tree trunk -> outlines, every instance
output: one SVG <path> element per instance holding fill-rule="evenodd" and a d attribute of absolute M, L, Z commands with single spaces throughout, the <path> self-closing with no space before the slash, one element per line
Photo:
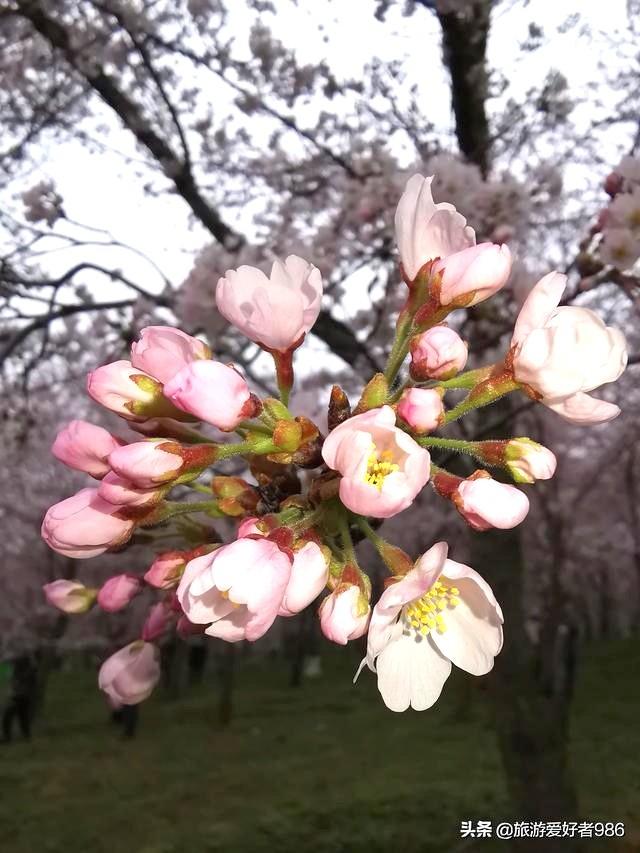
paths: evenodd
<path fill-rule="evenodd" d="M 233 691 L 235 678 L 236 658 L 236 643 L 225 643 L 223 648 L 219 667 L 220 689 L 218 708 L 218 721 L 221 727 L 225 728 L 231 723 L 233 712 Z"/>
<path fill-rule="evenodd" d="M 524 595 L 525 564 L 522 549 L 521 526 L 511 530 L 482 532 L 473 536 L 471 565 L 489 580 L 505 613 L 505 643 L 490 679 L 498 740 L 515 820 L 575 820 L 577 816 L 577 795 L 568 755 L 570 711 L 576 669 L 577 633 L 563 618 L 564 597 L 559 578 L 564 556 L 561 524 L 550 513 L 546 513 L 546 530 L 551 552 L 550 582 L 546 584 L 543 598 L 544 608 L 536 634 L 526 628 L 528 615 Z M 562 838 L 545 838 L 544 852 L 583 850 L 581 839 Z M 513 840 L 511 849 L 518 851 L 528 846 L 529 839 Z M 501 438 L 507 437 L 512 428 L 510 421 L 503 428 Z M 507 399 L 497 405 L 506 413 L 511 402 Z M 545 518 L 537 518 L 535 524 L 545 523 Z"/>
<path fill-rule="evenodd" d="M 463 13 L 451 12 L 437 12 L 442 34 L 443 62 L 451 76 L 451 102 L 455 120 L 455 131 L 460 150 L 470 162 L 476 164 L 486 179 L 490 169 L 490 150 L 491 144 L 486 104 L 488 89 L 488 74 L 486 64 L 486 50 L 489 31 L 492 0 L 476 0 L 468 4 Z M 433 0 L 418 0 L 421 6 L 433 9 Z"/>

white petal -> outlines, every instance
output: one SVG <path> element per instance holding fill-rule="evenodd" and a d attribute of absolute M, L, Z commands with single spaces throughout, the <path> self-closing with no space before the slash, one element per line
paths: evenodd
<path fill-rule="evenodd" d="M 484 675 L 492 669 L 495 657 L 501 649 L 503 637 L 501 619 L 495 606 L 487 597 L 481 587 L 470 578 L 461 578 L 455 582 L 460 590 L 460 603 L 455 607 L 442 613 L 447 630 L 442 633 L 434 632 L 430 635 L 441 653 L 451 660 L 456 666 L 473 675 Z"/>
<path fill-rule="evenodd" d="M 404 711 L 410 706 L 417 710 L 424 710 L 432 706 L 439 697 L 443 686 L 451 671 L 451 662 L 443 657 L 427 638 L 416 639 L 413 635 L 402 635 L 399 639 L 389 644 L 382 652 L 377 660 L 378 688 L 387 707 L 396 712 Z"/>
<path fill-rule="evenodd" d="M 595 398 L 585 393 L 577 393 L 566 398 L 557 400 L 543 399 L 543 404 L 567 420 L 578 425 L 588 425 L 604 423 L 613 419 L 620 414 L 620 408 L 615 404 Z"/>
<path fill-rule="evenodd" d="M 556 272 L 551 272 L 540 279 L 529 294 L 522 307 L 516 322 L 512 339 L 512 345 L 521 341 L 535 329 L 543 327 L 559 303 L 566 286 L 567 276 Z"/>

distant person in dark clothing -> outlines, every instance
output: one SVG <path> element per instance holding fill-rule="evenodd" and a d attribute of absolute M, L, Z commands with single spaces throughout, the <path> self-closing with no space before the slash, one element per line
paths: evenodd
<path fill-rule="evenodd" d="M 36 669 L 29 655 L 23 655 L 14 660 L 11 684 L 11 693 L 2 718 L 2 727 L 3 741 L 7 743 L 12 740 L 14 719 L 17 720 L 22 735 L 25 740 L 31 739 L 31 722 L 33 717 L 37 688 L 37 674 Z"/>
<path fill-rule="evenodd" d="M 194 685 L 202 683 L 207 660 L 208 646 L 203 643 L 200 643 L 190 646 L 189 650 L 188 663 L 189 680 L 190 684 Z"/>
<path fill-rule="evenodd" d="M 136 733 L 139 716 L 139 705 L 122 705 L 113 709 L 111 715 L 111 719 L 114 724 L 121 726 L 124 738 L 133 738 Z"/>

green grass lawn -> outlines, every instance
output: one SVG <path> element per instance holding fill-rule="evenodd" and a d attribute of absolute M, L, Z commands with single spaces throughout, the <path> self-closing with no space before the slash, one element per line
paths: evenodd
<path fill-rule="evenodd" d="M 510 813 L 486 695 L 475 687 L 465 690 L 465 676 L 456 672 L 437 707 L 428 712 L 397 715 L 386 710 L 376 693 L 374 678 L 364 673 L 356 687 L 350 685 L 356 649 L 327 660 L 325 677 L 289 690 L 286 671 L 280 664 L 247 664 L 239 671 L 235 717 L 230 730 L 216 729 L 215 689 L 204 685 L 171 702 L 160 693 L 143 706 L 138 735 L 134 741 L 121 740 L 118 729 L 108 724 L 106 706 L 90 671 L 80 669 L 53 675 L 45 711 L 31 743 L 0 747 L 0 853 L 293 853 L 300 850 L 321 853 L 377 853 L 399 850 L 408 853 L 427 853 L 470 849 L 460 841 L 459 828 L 462 819 L 498 819 Z M 579 786 L 581 820 L 625 820 L 628 833 L 640 839 L 640 682 L 640 643 L 631 640 L 585 650 L 573 717 L 571 755 Z M 592 840 L 593 849 L 613 849 L 609 842 Z M 482 849 L 504 849 L 502 842 L 488 842 Z M 544 840 L 535 848 L 544 852 Z"/>

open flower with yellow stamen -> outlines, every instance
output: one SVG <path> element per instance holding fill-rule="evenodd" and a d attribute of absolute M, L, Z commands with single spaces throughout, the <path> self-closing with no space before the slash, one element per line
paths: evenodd
<path fill-rule="evenodd" d="M 386 589 L 373 610 L 368 635 L 367 654 L 358 671 L 356 679 L 365 664 L 378 675 L 378 688 L 387 707 L 394 711 L 403 711 L 411 706 L 416 710 L 426 710 L 437 701 L 453 664 L 473 675 L 484 675 L 492 669 L 495 657 L 501 649 L 503 638 L 501 609 L 486 581 L 470 567 L 447 559 L 448 546 L 442 542 L 436 544 L 417 561 L 413 569 Z"/>
<path fill-rule="evenodd" d="M 394 410 L 389 406 L 384 406 L 350 418 L 332 431 L 324 442 L 323 457 L 328 466 L 342 474 L 339 490 L 341 502 L 352 511 L 364 515 L 380 518 L 390 517 L 407 508 L 428 481 L 430 472 L 430 454 L 397 426 Z"/>

